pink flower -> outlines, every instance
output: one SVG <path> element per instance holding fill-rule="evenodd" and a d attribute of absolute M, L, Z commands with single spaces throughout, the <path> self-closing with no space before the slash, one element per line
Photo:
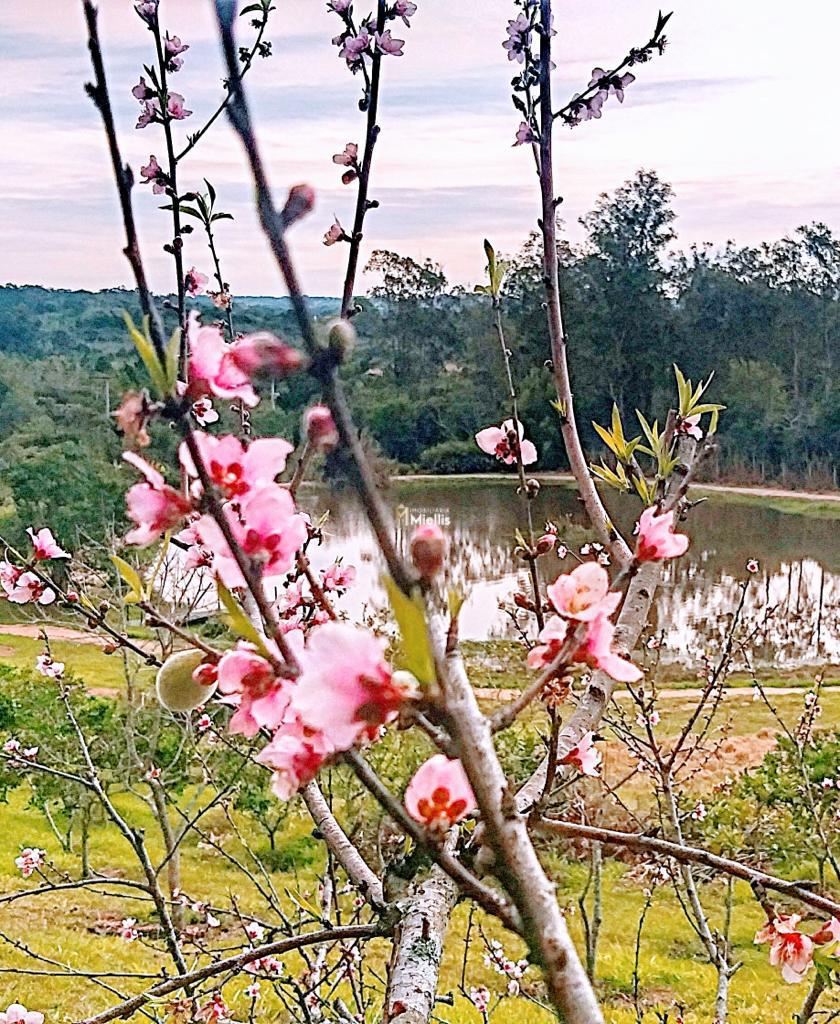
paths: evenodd
<path fill-rule="evenodd" d="M 644 674 L 630 661 L 620 656 L 612 650 L 614 626 L 605 616 L 599 616 L 587 622 L 587 631 L 584 640 L 569 655 L 570 662 L 587 664 L 591 668 L 600 669 L 617 681 L 634 682 Z M 550 618 L 539 635 L 541 645 L 533 648 L 528 654 L 527 663 L 531 669 L 544 669 L 551 665 L 561 652 L 571 632 L 577 628 L 575 621 L 568 622 L 557 616 Z"/>
<path fill-rule="evenodd" d="M 133 96 L 140 102 L 143 103 L 155 97 L 156 93 L 154 89 L 147 85 L 144 76 L 141 76 L 137 85 L 134 86 L 131 91 Z"/>
<path fill-rule="evenodd" d="M 55 591 L 44 583 L 34 572 L 28 571 L 19 575 L 13 588 L 7 591 L 7 599 L 13 603 L 23 604 L 35 602 L 41 605 L 47 605 L 53 603 L 56 598 Z"/>
<path fill-rule="evenodd" d="M 477 987 L 471 987 L 469 991 L 469 998 L 480 1014 L 485 1015 L 489 1007 L 490 997 L 490 993 L 486 986 L 481 986 Z"/>
<path fill-rule="evenodd" d="M 411 560 L 423 579 L 429 580 L 442 570 L 448 551 L 449 541 L 442 529 L 436 523 L 428 522 L 417 527 L 413 532 L 410 542 Z"/>
<path fill-rule="evenodd" d="M 289 682 L 278 677 L 271 664 L 251 645 L 240 641 L 233 650 L 226 652 L 219 661 L 218 670 L 219 691 L 235 698 L 237 709 L 229 724 L 230 732 L 253 736 L 262 728 L 274 729 L 281 724 L 289 704 Z"/>
<path fill-rule="evenodd" d="M 417 10 L 417 5 L 409 0 L 396 0 L 393 9 L 394 14 L 402 19 L 406 27 L 410 27 L 409 19 L 414 16 Z"/>
<path fill-rule="evenodd" d="M 328 592 L 336 591 L 345 589 L 355 581 L 356 573 L 356 569 L 352 566 L 344 567 L 336 562 L 323 572 L 321 579 L 321 585 L 324 590 Z"/>
<path fill-rule="evenodd" d="M 537 451 L 533 443 L 524 439 L 524 428 L 520 421 L 514 426 L 514 420 L 506 420 L 498 427 L 488 427 L 478 432 L 475 436 L 476 443 L 480 449 L 509 465 L 514 465 L 517 461 L 516 452 L 518 446 L 523 465 L 533 464 L 537 459 Z"/>
<path fill-rule="evenodd" d="M 167 59 L 166 66 L 167 70 L 174 73 L 178 71 L 183 65 L 183 61 L 180 55 L 190 49 L 189 44 L 182 43 L 179 37 L 175 36 L 170 37 L 167 31 L 164 43 L 165 52 Z"/>
<path fill-rule="evenodd" d="M 33 553 L 35 560 L 45 560 L 71 558 L 70 554 L 59 547 L 50 529 L 42 528 L 36 534 L 31 526 L 26 531 L 30 537 L 33 545 Z"/>
<path fill-rule="evenodd" d="M 7 597 L 15 587 L 19 579 L 24 571 L 5 560 L 0 562 L 0 583 Z"/>
<path fill-rule="evenodd" d="M 66 664 L 53 660 L 49 654 L 42 654 L 37 657 L 36 662 L 36 670 L 42 675 L 49 678 L 62 679 Z"/>
<path fill-rule="evenodd" d="M 328 0 L 327 6 L 336 13 L 341 14 L 345 12 L 349 9 L 352 0 Z"/>
<path fill-rule="evenodd" d="M 306 410 L 303 417 L 303 433 L 309 444 L 318 450 L 325 452 L 337 447 L 341 440 L 330 410 L 327 406 L 319 404 L 311 407 Z"/>
<path fill-rule="evenodd" d="M 674 533 L 674 512 L 670 511 L 659 515 L 653 506 L 645 509 L 640 518 L 635 556 L 638 561 L 651 561 L 678 557 L 685 553 L 689 545 L 688 536 Z"/>
<path fill-rule="evenodd" d="M 248 497 L 242 504 L 238 516 L 228 506 L 225 511 L 233 536 L 246 556 L 258 565 L 260 572 L 268 576 L 283 574 L 291 568 L 296 552 L 308 537 L 308 528 L 305 518 L 296 512 L 293 499 L 285 488 L 277 486 L 261 489 Z M 212 517 L 204 514 L 196 525 L 196 532 L 200 539 L 201 545 L 212 552 L 213 571 L 229 589 L 246 585 L 244 576 L 218 525 Z"/>
<path fill-rule="evenodd" d="M 609 76 L 603 68 L 597 67 L 592 70 L 592 76 L 588 88 L 593 88 L 597 86 L 606 99 L 610 94 L 617 96 L 619 102 L 623 102 L 625 89 L 636 80 L 635 75 L 628 72 L 621 76 L 615 75 Z"/>
<path fill-rule="evenodd" d="M 208 713 L 202 713 L 198 718 L 195 723 L 196 730 L 199 732 L 205 732 L 212 727 L 212 720 Z"/>
<path fill-rule="evenodd" d="M 514 146 L 533 143 L 537 142 L 538 140 L 531 127 L 526 121 L 521 121 L 516 133 Z"/>
<path fill-rule="evenodd" d="M 227 499 L 240 499 L 273 483 L 286 466 L 286 457 L 294 448 L 289 442 L 279 438 L 264 438 L 253 441 L 246 449 L 239 439 L 232 435 L 216 436 L 199 431 L 193 435 L 203 463 L 212 482 Z M 180 463 L 189 476 L 197 478 L 198 474 L 186 442 L 182 442 L 179 451 Z M 196 487 L 200 493 L 200 483 Z"/>
<path fill-rule="evenodd" d="M 219 421 L 219 414 L 214 408 L 211 399 L 205 395 L 192 404 L 191 411 L 197 423 L 203 427 Z"/>
<path fill-rule="evenodd" d="M 160 194 L 166 191 L 168 183 L 168 177 L 158 163 L 154 154 L 150 155 L 148 164 L 140 167 L 140 174 L 143 180 L 142 184 L 153 184 L 153 194 Z"/>
<path fill-rule="evenodd" d="M 760 567 L 759 563 L 757 559 L 752 558 L 747 560 L 746 565 L 746 569 L 749 573 L 754 574 L 758 572 Z"/>
<path fill-rule="evenodd" d="M 365 631 L 343 623 L 329 622 L 313 631 L 301 658 L 301 674 L 297 681 L 292 698 L 294 708 L 305 725 L 323 734 L 336 750 L 347 750 L 364 737 L 375 738 L 378 728 L 394 718 L 408 694 L 394 678 L 384 658 L 384 642 Z"/>
<path fill-rule="evenodd" d="M 174 92 L 169 94 L 167 105 L 167 112 L 170 118 L 176 120 L 183 120 L 194 112 L 185 109 L 185 98 L 180 94 Z"/>
<path fill-rule="evenodd" d="M 594 745 L 593 732 L 589 731 L 583 735 L 577 745 L 570 750 L 564 757 L 559 760 L 559 764 L 568 764 L 574 766 L 584 775 L 598 777 L 601 760 L 601 754 Z"/>
<path fill-rule="evenodd" d="M 425 762 L 412 777 L 405 792 L 405 806 L 412 818 L 431 828 L 447 828 L 461 820 L 476 808 L 476 800 L 460 760 L 451 760 L 442 754 L 437 754 Z"/>
<path fill-rule="evenodd" d="M 129 917 L 122 920 L 119 932 L 120 937 L 126 941 L 134 941 L 139 937 L 139 933 L 135 927 L 137 923 L 135 918 Z"/>
<path fill-rule="evenodd" d="M 810 937 L 798 931 L 797 926 L 801 918 L 800 915 L 780 915 L 756 933 L 754 943 L 770 942 L 770 965 L 781 967 L 782 978 L 789 983 L 798 983 L 804 980 L 806 974 L 813 962 L 814 943 Z"/>
<path fill-rule="evenodd" d="M 196 297 L 203 293 L 209 280 L 208 276 L 200 272 L 193 266 L 185 275 L 185 288 L 189 296 Z"/>
<path fill-rule="evenodd" d="M 43 866 L 46 855 L 46 851 L 38 848 L 24 848 L 21 853 L 15 860 L 15 865 L 21 873 L 22 877 L 27 878 Z"/>
<path fill-rule="evenodd" d="M 332 160 L 335 164 L 349 167 L 353 167 L 357 166 L 358 160 L 358 144 L 350 142 L 346 144 L 344 150 L 340 153 L 333 155 Z"/>
<path fill-rule="evenodd" d="M 257 755 L 257 761 L 274 769 L 272 780 L 272 790 L 279 799 L 288 800 L 302 787 L 312 780 L 326 760 L 335 752 L 325 735 L 304 725 L 293 712 L 277 731 L 272 739 Z"/>
<path fill-rule="evenodd" d="M 160 114 L 161 110 L 159 100 L 155 97 L 144 102 L 136 126 L 137 129 L 145 128 L 150 123 L 160 120 Z"/>
<path fill-rule="evenodd" d="M 580 621 L 590 621 L 599 616 L 609 616 L 615 611 L 621 599 L 620 593 L 610 591 L 610 581 L 607 572 L 595 562 L 587 562 L 578 566 L 570 573 L 559 576 L 547 589 L 548 596 L 557 612 L 563 617 Z"/>
<path fill-rule="evenodd" d="M 300 352 L 269 332 L 264 331 L 246 335 L 236 340 L 230 349 L 230 357 L 235 366 L 245 374 L 251 376 L 261 372 L 267 373 L 276 378 L 284 378 L 298 371 L 303 364 L 304 360 Z"/>
<path fill-rule="evenodd" d="M 689 436 L 697 440 L 701 440 L 703 435 L 702 431 L 699 426 L 701 415 L 697 415 L 680 419 L 677 426 L 677 433 Z"/>
<path fill-rule="evenodd" d="M 525 50 L 530 45 L 531 31 L 531 25 L 527 14 L 521 12 L 515 20 L 509 20 L 507 27 L 508 39 L 503 42 L 503 48 L 508 51 L 508 60 L 524 63 L 525 59 Z"/>
<path fill-rule="evenodd" d="M 126 494 L 128 516 L 135 522 L 136 528 L 127 533 L 125 539 L 127 543 L 139 546 L 147 546 L 167 531 L 178 525 L 186 514 L 191 511 L 191 504 L 181 493 L 166 483 L 162 474 L 140 456 L 132 452 L 123 452 L 123 459 L 143 474 L 145 481 L 133 485 Z"/>
<path fill-rule="evenodd" d="M 37 1011 L 29 1011 L 21 1003 L 13 1003 L 8 1006 L 6 1012 L 0 1012 L 0 1024 L 43 1024 L 44 1020 L 44 1014 Z"/>
<path fill-rule="evenodd" d="M 193 311 L 189 316 L 187 330 L 190 364 L 190 393 L 194 395 L 211 393 L 222 399 L 238 399 L 250 408 L 256 406 L 259 401 L 248 378 L 234 362 L 230 346 L 226 344 L 219 328 L 212 326 L 201 326 L 197 313 Z"/>
<path fill-rule="evenodd" d="M 141 18 L 148 23 L 153 22 L 157 15 L 159 0 L 137 0 L 134 5 L 136 11 Z"/>
<path fill-rule="evenodd" d="M 367 52 L 371 39 L 367 31 L 362 30 L 355 36 L 348 36 L 343 40 L 343 44 L 338 55 L 347 61 L 348 65 L 352 65 L 361 62 L 363 55 Z"/>
<path fill-rule="evenodd" d="M 230 1012 L 220 992 L 215 992 L 207 1003 L 200 1007 L 194 1014 L 194 1019 L 202 1022 L 202 1024 L 227 1024 L 232 1020 Z"/>
<path fill-rule="evenodd" d="M 349 241 L 349 239 L 337 218 L 335 218 L 333 223 L 324 236 L 323 245 L 330 246 L 335 244 L 339 241 Z"/>
<path fill-rule="evenodd" d="M 386 29 L 384 32 L 374 34 L 376 45 L 380 52 L 387 55 L 402 56 L 405 40 L 393 38 L 390 29 Z"/>

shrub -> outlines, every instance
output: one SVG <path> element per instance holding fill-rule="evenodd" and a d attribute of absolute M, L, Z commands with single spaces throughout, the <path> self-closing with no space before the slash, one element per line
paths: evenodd
<path fill-rule="evenodd" d="M 419 459 L 419 467 L 423 472 L 443 474 L 485 472 L 497 469 L 497 464 L 485 454 L 480 451 L 473 440 L 450 440 L 435 445 L 425 450 Z"/>

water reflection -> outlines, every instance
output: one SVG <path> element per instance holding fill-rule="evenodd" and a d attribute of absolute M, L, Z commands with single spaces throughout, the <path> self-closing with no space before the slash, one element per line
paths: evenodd
<path fill-rule="evenodd" d="M 755 633 L 753 650 L 758 662 L 790 668 L 803 663 L 840 662 L 840 535 L 836 521 L 781 514 L 777 511 L 712 499 L 694 508 L 687 528 L 693 543 L 679 566 L 667 565 L 652 618 L 652 627 L 664 635 L 663 656 L 693 663 L 706 651 L 717 652 L 739 600 L 742 580 L 751 579 L 743 619 Z M 483 480 L 398 484 L 388 495 L 396 516 L 399 543 L 404 548 L 415 524 L 432 518 L 448 530 L 452 539 L 452 582 L 469 594 L 461 616 L 462 637 L 472 639 L 515 636 L 509 617 L 498 605 L 516 590 L 528 590 L 525 571 L 517 571 L 512 556 L 515 526 L 520 522 L 520 505 L 514 486 Z M 316 567 L 324 567 L 337 557 L 358 568 L 357 582 L 342 603 L 353 617 L 383 610 L 386 600 L 379 581 L 382 562 L 356 498 L 311 487 L 302 491 L 302 504 L 313 512 L 331 511 L 322 548 L 312 556 Z M 562 485 L 545 485 L 536 503 L 536 522 L 557 521 L 564 541 L 578 547 L 586 538 L 581 511 L 574 490 Z M 609 510 L 628 529 L 639 506 L 623 501 Z M 541 562 L 551 576 L 572 566 L 549 555 Z M 759 559 L 760 571 L 749 578 L 745 565 L 750 558 Z"/>

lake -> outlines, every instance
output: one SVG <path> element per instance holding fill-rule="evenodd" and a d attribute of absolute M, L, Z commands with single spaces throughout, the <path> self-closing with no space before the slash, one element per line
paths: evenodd
<path fill-rule="evenodd" d="M 743 621 L 755 632 L 750 647 L 757 664 L 790 668 L 807 664 L 840 663 L 840 527 L 837 520 L 787 514 L 755 504 L 742 504 L 716 495 L 694 508 L 684 529 L 692 539 L 689 551 L 677 564 L 666 564 L 651 623 L 652 630 L 663 639 L 662 658 L 694 665 L 707 653 L 716 658 L 739 600 L 741 582 L 750 580 Z M 518 634 L 508 614 L 499 606 L 518 590 L 529 591 L 527 573 L 513 562 L 514 530 L 523 524 L 521 505 L 513 482 L 485 478 L 394 482 L 387 496 L 395 515 L 399 543 L 404 549 L 416 523 L 434 519 L 449 532 L 452 542 L 450 581 L 468 595 L 460 618 L 463 639 L 513 638 Z M 337 557 L 357 568 L 357 581 L 340 603 L 353 619 L 380 614 L 387 605 L 380 579 L 383 564 L 356 497 L 308 485 L 300 492 L 301 505 L 315 515 L 330 509 L 323 546 L 313 553 L 313 565 L 321 568 Z M 577 550 L 589 537 L 575 491 L 565 483 L 544 484 L 535 505 L 535 527 L 541 529 L 547 519 L 558 524 L 560 540 Z M 577 564 L 571 555 L 561 562 L 553 552 L 539 560 L 544 583 Z M 629 534 L 639 503 L 621 498 L 609 511 Z M 745 565 L 752 558 L 759 560 L 759 571 L 750 576 Z"/>

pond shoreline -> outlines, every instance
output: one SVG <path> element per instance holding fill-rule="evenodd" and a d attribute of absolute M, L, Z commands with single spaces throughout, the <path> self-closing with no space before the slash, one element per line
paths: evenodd
<path fill-rule="evenodd" d="M 716 493 L 783 499 L 797 499 L 807 501 L 824 501 L 840 503 L 840 492 L 800 491 L 764 486 L 699 483 L 692 486 L 699 491 L 710 491 Z M 490 481 L 515 484 L 518 480 L 506 473 L 482 473 L 454 474 L 407 474 L 395 475 L 390 478 L 392 483 L 414 482 L 469 481 Z M 548 471 L 532 474 L 540 483 L 565 484 L 574 484 L 573 474 L 557 471 Z"/>

